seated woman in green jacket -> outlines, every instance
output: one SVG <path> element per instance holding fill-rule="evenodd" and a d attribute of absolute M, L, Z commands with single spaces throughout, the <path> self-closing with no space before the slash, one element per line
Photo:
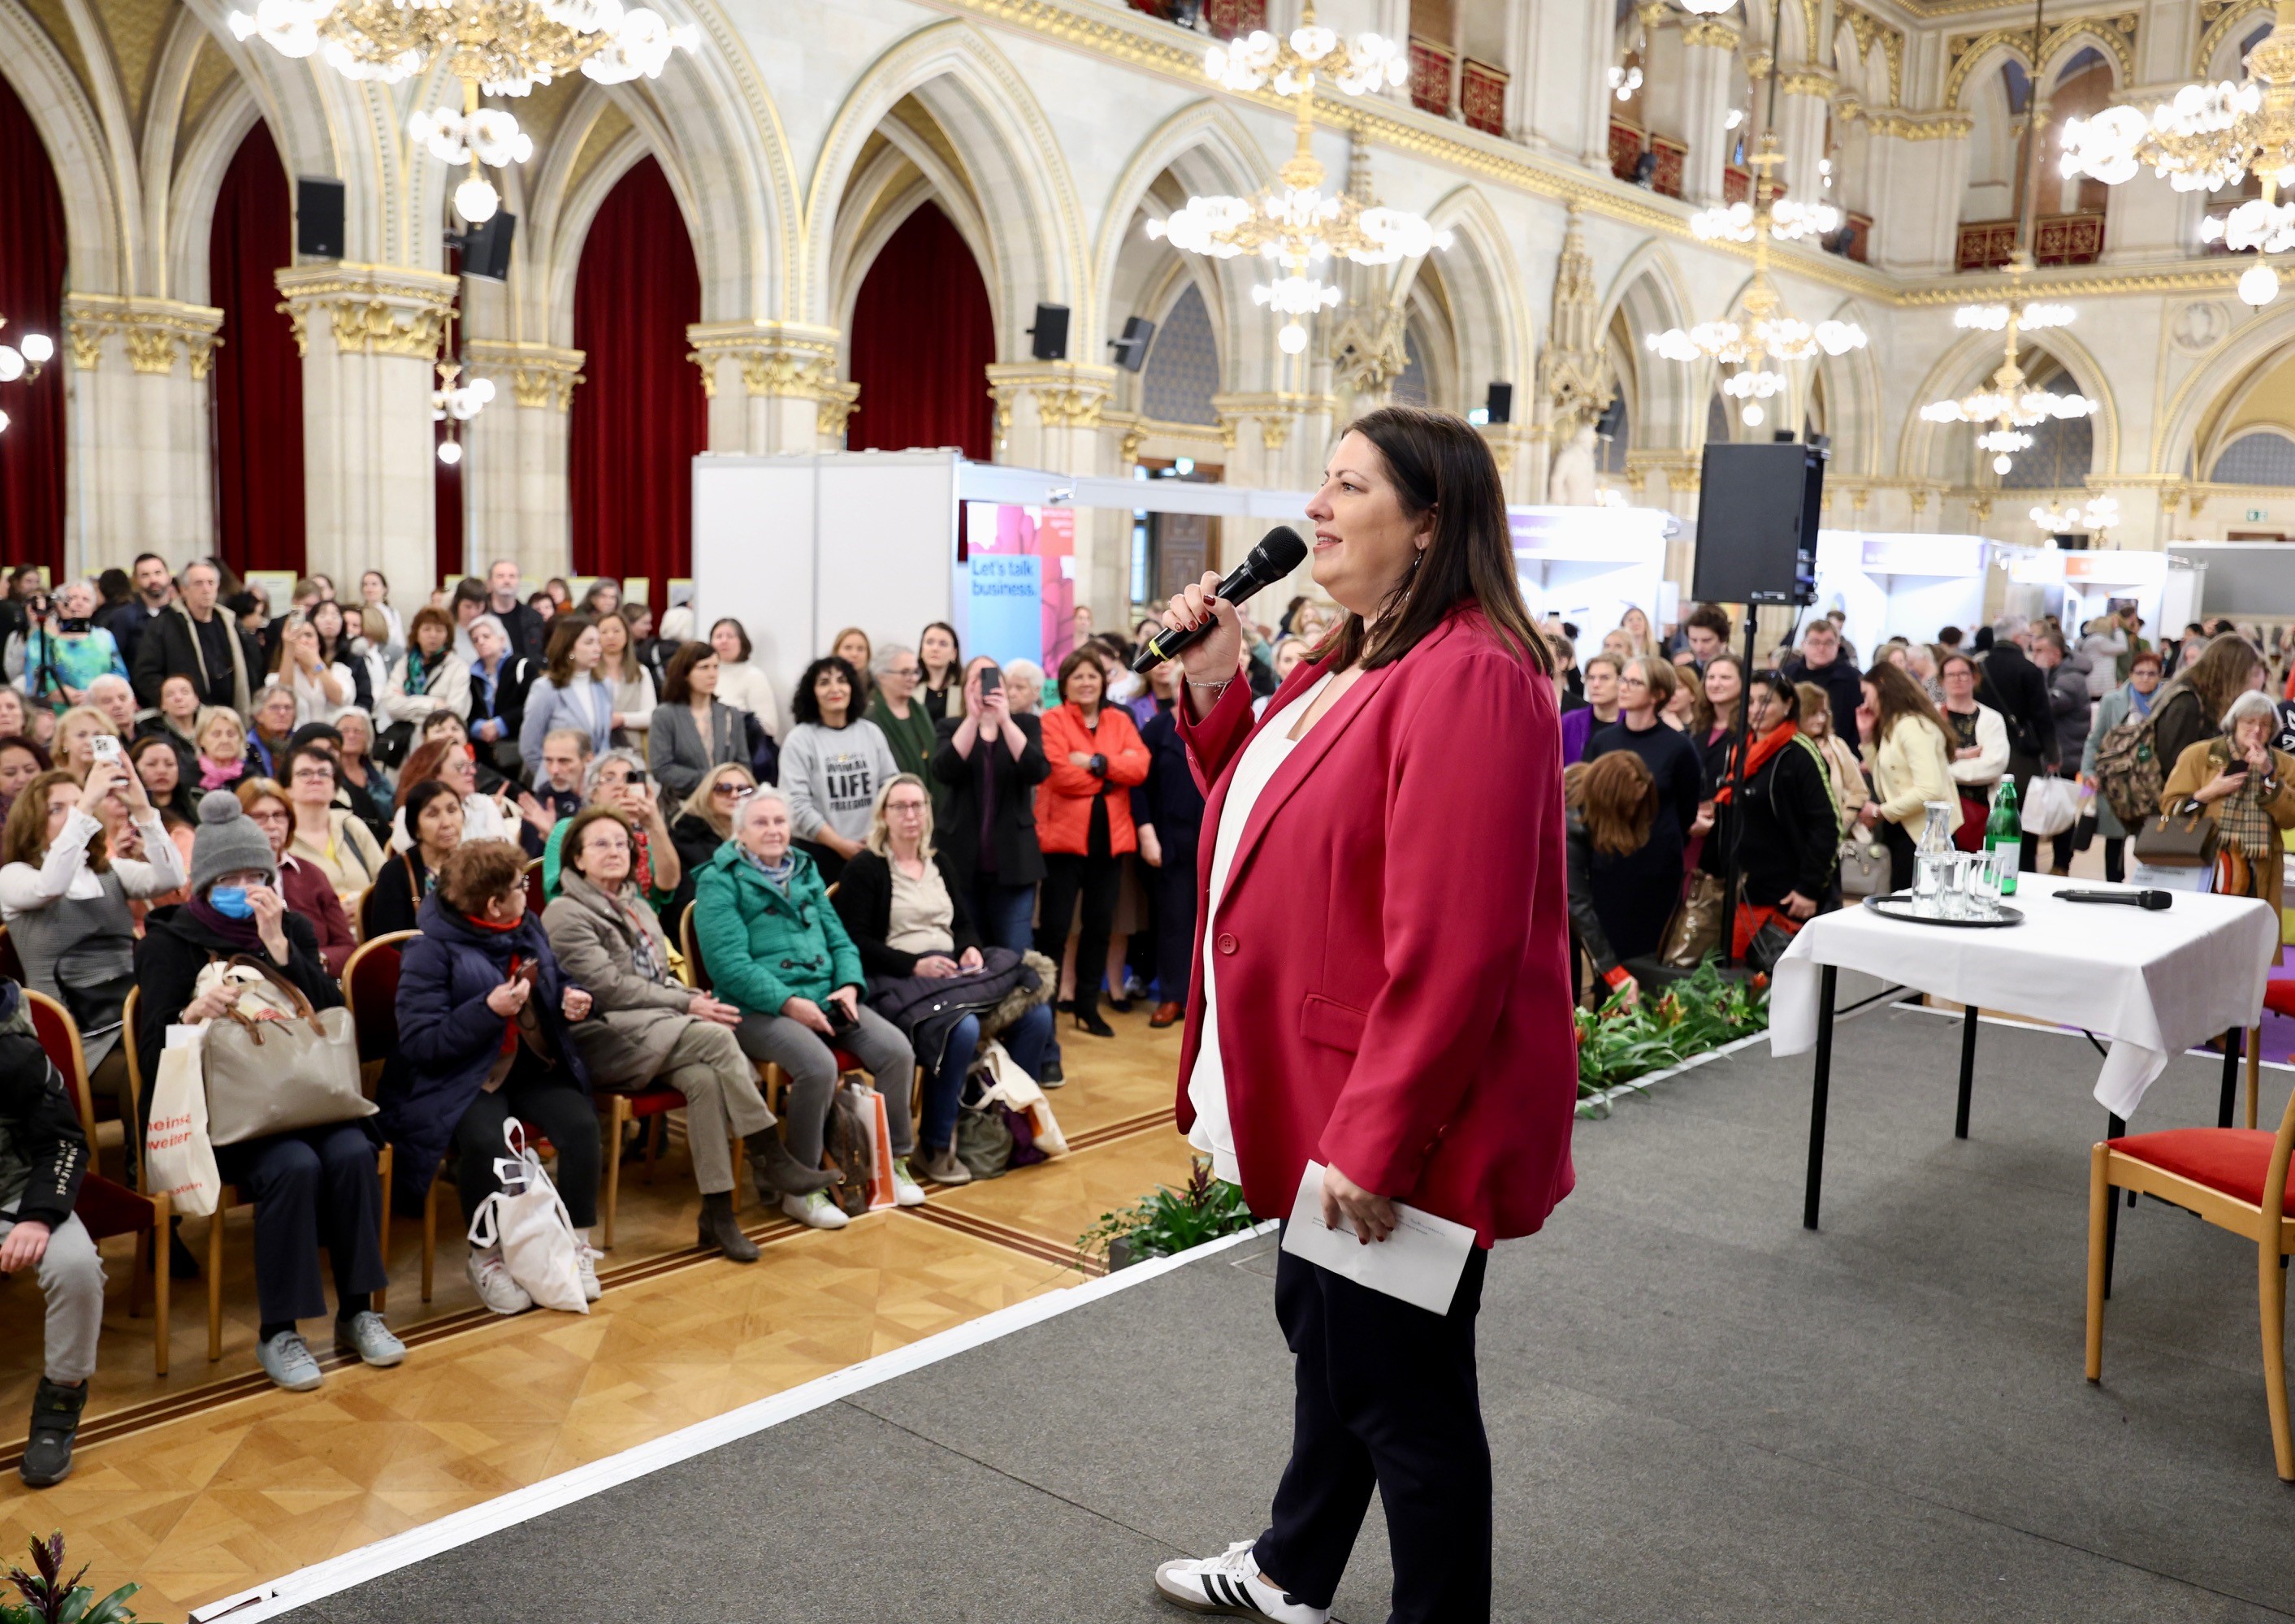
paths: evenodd
<path fill-rule="evenodd" d="M 916 1063 L 911 1043 L 896 1026 L 859 1002 L 865 979 L 860 954 L 829 901 L 817 869 L 807 854 L 793 847 L 789 806 L 778 789 L 763 786 L 744 798 L 733 817 L 733 835 L 697 875 L 694 933 L 713 992 L 743 1013 L 735 1037 L 751 1060 L 778 1063 L 791 1080 L 783 1113 L 788 1151 L 804 1167 L 820 1166 L 826 1123 L 839 1078 L 834 1049 L 843 1049 L 878 1084 L 886 1112 L 896 1196 L 900 1205 L 919 1205 L 926 1198 L 907 1164 L 915 1147 L 910 1105 Z M 842 1228 L 847 1218 L 825 1192 L 781 1197 L 788 1215 L 819 1228 Z"/>

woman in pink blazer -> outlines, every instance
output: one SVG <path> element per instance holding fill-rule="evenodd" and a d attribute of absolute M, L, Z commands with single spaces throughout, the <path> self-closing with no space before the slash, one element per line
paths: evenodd
<path fill-rule="evenodd" d="M 1340 441 L 1312 502 L 1314 580 L 1350 614 L 1253 722 L 1238 620 L 1210 575 L 1171 606 L 1169 626 L 1217 625 L 1188 652 L 1181 728 L 1206 789 L 1195 981 L 1182 1052 L 1180 1123 L 1261 1215 L 1287 1214 L 1310 1159 L 1325 1164 L 1322 1221 L 1346 1216 L 1368 1245 L 1392 1232 L 1398 1201 L 1473 1227 L 1480 1238 L 1447 1315 L 1436 1316 L 1284 1253 L 1277 1263 L 1277 1316 L 1296 1361 L 1295 1440 L 1266 1532 L 1218 1557 L 1164 1563 L 1157 1586 L 1180 1605 L 1296 1624 L 1324 1621 L 1375 1486 L 1385 1503 L 1394 1564 L 1394 1624 L 1490 1617 L 1491 1470 L 1476 1396 L 1474 1336 L 1488 1245 L 1535 1231 L 1572 1187 L 1569 1139 L 1575 1100 L 1559 724 L 1550 654 L 1519 596 L 1499 471 L 1477 432 L 1452 414 L 1390 407 L 1359 420 Z"/>

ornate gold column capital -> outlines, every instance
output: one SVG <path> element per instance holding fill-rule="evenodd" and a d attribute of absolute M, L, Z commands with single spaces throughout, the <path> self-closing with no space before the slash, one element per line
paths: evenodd
<path fill-rule="evenodd" d="M 300 354 L 307 355 L 314 316 L 323 316 L 338 352 L 432 359 L 438 355 L 448 322 L 454 315 L 459 279 L 413 268 L 344 263 L 282 268 L 274 281 L 284 301 L 278 308 L 290 316 Z"/>
<path fill-rule="evenodd" d="M 837 331 L 832 329 L 761 320 L 690 324 L 685 331 L 692 348 L 687 358 L 701 369 L 705 394 L 715 397 L 720 363 L 730 359 L 739 365 L 745 390 L 752 397 L 789 397 L 829 402 L 847 387 L 837 376 Z"/>
<path fill-rule="evenodd" d="M 1039 423 L 1045 428 L 1088 428 L 1099 427 L 1103 409 L 1115 390 L 1115 368 L 1068 362 L 992 363 L 984 370 L 991 395 L 995 398 L 999 436 L 1009 432 L 1016 405 L 1023 396 L 1032 398 Z"/>
<path fill-rule="evenodd" d="M 75 367 L 91 371 L 102 364 L 103 339 L 120 336 L 131 367 L 136 373 L 171 375 L 179 355 L 189 358 L 191 378 L 197 382 L 208 377 L 223 316 L 221 309 L 170 300 L 108 295 L 72 294 L 65 298 L 66 337 Z"/>
<path fill-rule="evenodd" d="M 553 405 L 560 413 L 569 411 L 575 388 L 587 379 L 580 369 L 586 356 L 584 351 L 533 342 L 491 339 L 468 339 L 463 346 L 463 361 L 471 373 L 507 376 L 518 407 L 535 411 Z"/>
<path fill-rule="evenodd" d="M 1699 18 L 1684 24 L 1680 31 L 1684 45 L 1701 46 L 1735 52 L 1742 42 L 1742 31 L 1729 23 L 1716 18 Z M 1764 66 L 1758 73 L 1749 62 L 1748 72 L 1757 78 L 1767 71 Z"/>

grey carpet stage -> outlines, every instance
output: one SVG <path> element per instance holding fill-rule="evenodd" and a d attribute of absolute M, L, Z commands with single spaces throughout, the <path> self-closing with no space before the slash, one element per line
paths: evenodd
<path fill-rule="evenodd" d="M 2079 1037 L 1991 1024 L 1981 1031 L 1972 1139 L 1950 1137 L 1958 1020 L 1884 1008 L 1842 1025 L 1837 1043 L 1823 1231 L 1800 1228 L 1809 1057 L 1772 1063 L 1763 1045 L 1689 1073 L 1577 1132 L 1578 1190 L 1541 1236 L 1496 1253 L 1482 1324 L 1481 1362 L 1498 1481 L 1496 1618 L 1510 1620 L 2241 1620 L 2295 1615 L 2295 1498 L 2275 1480 L 2264 1409 L 2251 1246 L 2151 1202 L 2123 1216 L 2102 1390 L 2080 1377 L 2087 1155 L 2105 1119 L 2089 1095 L 2097 1059 Z M 1148 1587 L 1155 1563 L 1256 1533 L 1287 1440 L 1288 1367 L 1270 1313 L 1270 1236 L 324 1601 L 292 1616 L 346 1624 L 453 1617 L 556 1624 L 688 1618 L 850 1622 L 1170 1620 Z M 2155 1087 L 2138 1127 L 2211 1123 L 2220 1067 L 2186 1056 Z M 1336 1613 L 1354 1624 L 1383 1620 L 1389 1566 L 1376 1504 Z M 2279 1115 L 2288 1074 L 2266 1070 L 2266 1122 Z"/>

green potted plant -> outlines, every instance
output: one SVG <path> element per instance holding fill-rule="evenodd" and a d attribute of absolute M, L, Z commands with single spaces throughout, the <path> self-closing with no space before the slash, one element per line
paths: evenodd
<path fill-rule="evenodd" d="M 1256 1221 L 1246 1205 L 1240 1187 L 1213 1178 L 1209 1162 L 1193 1157 L 1189 1179 L 1180 1191 L 1163 1187 L 1130 1206 L 1105 1214 L 1078 1239 L 1079 1255 L 1084 1261 L 1103 1256 L 1110 1272 L 1148 1258 L 1170 1255 L 1252 1227 Z"/>
<path fill-rule="evenodd" d="M 0 1624 L 135 1624 L 137 1617 L 127 1602 L 141 1587 L 134 1583 L 126 1584 L 97 1602 L 91 1587 L 80 1583 L 88 1570 L 85 1565 L 69 1579 L 61 1579 L 64 1563 L 64 1538 L 58 1530 L 45 1543 L 36 1538 L 29 1543 L 35 1572 L 12 1567 L 5 1577 L 24 1599 L 21 1603 L 0 1603 Z"/>

